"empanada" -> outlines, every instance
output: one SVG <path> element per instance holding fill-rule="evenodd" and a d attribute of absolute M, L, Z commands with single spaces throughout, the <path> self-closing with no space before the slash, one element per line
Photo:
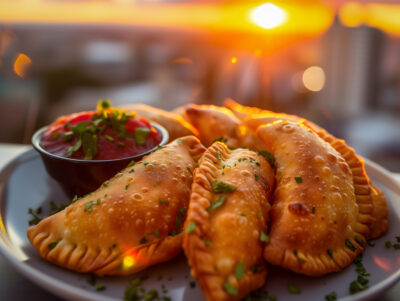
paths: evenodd
<path fill-rule="evenodd" d="M 219 301 L 224 300 L 239 300 L 251 291 L 258 288 L 264 284 L 266 275 L 266 267 L 263 260 L 263 248 L 268 239 L 266 232 L 270 206 L 269 202 L 274 184 L 274 174 L 272 168 L 263 157 L 250 150 L 244 149 L 229 150 L 226 145 L 216 142 L 204 154 L 195 172 L 188 215 L 185 225 L 184 249 L 191 267 L 192 274 L 198 281 L 207 300 Z"/>
<path fill-rule="evenodd" d="M 181 231 L 189 201 L 193 170 L 205 149 L 194 136 L 186 136 L 173 142 L 145 157 L 133 166 L 128 167 L 106 182 L 96 191 L 78 200 L 62 211 L 45 219 L 35 226 L 30 227 L 27 232 L 28 238 L 42 257 L 60 266 L 80 272 L 89 272 L 101 275 L 113 275 L 130 274 L 157 263 L 169 260 L 181 251 L 183 235 Z"/>
<path fill-rule="evenodd" d="M 260 140 L 254 133 L 244 126 L 240 120 L 234 116 L 232 112 L 226 108 L 212 105 L 191 105 L 186 108 L 186 115 L 192 124 L 198 131 L 201 142 L 206 146 L 210 146 L 216 140 L 224 142 L 230 147 L 247 147 L 256 150 L 261 150 L 265 148 L 264 144 Z"/>
<path fill-rule="evenodd" d="M 166 128 L 169 133 L 170 142 L 180 137 L 189 135 L 193 135 L 197 136 L 198 134 L 195 128 L 189 123 L 181 116 L 175 113 L 162 110 L 158 108 L 153 107 L 143 104 L 134 104 L 130 105 L 125 105 L 120 107 L 128 111 L 134 111 L 138 115 L 144 117 L 161 125 Z"/>
<path fill-rule="evenodd" d="M 358 205 L 357 199 L 363 191 L 359 191 L 360 187 L 355 187 L 352 171 L 345 159 L 328 143 L 321 139 L 310 129 L 304 125 L 283 121 L 278 121 L 271 124 L 260 127 L 257 133 L 275 157 L 276 174 L 277 186 L 274 195 L 271 213 L 270 242 L 265 249 L 265 258 L 270 264 L 278 265 L 296 272 L 311 276 L 318 276 L 341 270 L 352 262 L 364 248 L 365 242 L 365 235 L 369 233 L 369 229 L 364 219 L 372 218 L 365 213 L 372 208 L 362 204 Z"/>

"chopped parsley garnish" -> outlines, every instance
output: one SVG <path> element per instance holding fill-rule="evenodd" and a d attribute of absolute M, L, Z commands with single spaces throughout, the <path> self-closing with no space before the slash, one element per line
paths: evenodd
<path fill-rule="evenodd" d="M 177 143 L 183 143 L 182 139 L 177 139 Z"/>
<path fill-rule="evenodd" d="M 206 239 L 205 242 L 205 244 L 208 248 L 211 244 L 211 240 L 210 239 Z"/>
<path fill-rule="evenodd" d="M 148 134 L 152 132 L 152 130 L 147 128 L 139 128 L 139 127 L 135 129 L 135 140 L 136 144 L 142 146 L 146 144 L 147 140 L 147 138 Z"/>
<path fill-rule="evenodd" d="M 220 151 L 216 151 L 217 156 L 219 161 L 222 161 L 221 155 Z"/>
<path fill-rule="evenodd" d="M 118 141 L 117 144 L 119 147 L 125 147 L 126 145 L 124 142 Z"/>
<path fill-rule="evenodd" d="M 92 206 L 95 205 L 99 205 L 100 203 L 100 199 L 95 200 L 97 201 L 90 201 L 86 203 L 85 204 L 85 210 L 83 211 L 88 212 L 92 212 Z"/>
<path fill-rule="evenodd" d="M 128 189 L 131 183 L 130 182 L 125 185 L 125 190 L 129 190 Z"/>
<path fill-rule="evenodd" d="M 57 132 L 52 135 L 52 140 L 56 140 L 63 134 L 61 132 Z"/>
<path fill-rule="evenodd" d="M 302 177 L 294 177 L 294 178 L 297 184 L 298 183 L 302 183 L 303 181 Z"/>
<path fill-rule="evenodd" d="M 268 236 L 265 232 L 261 231 L 260 236 L 260 241 L 261 241 L 267 244 L 268 242 L 269 244 L 270 239 L 269 234 Z"/>
<path fill-rule="evenodd" d="M 169 201 L 164 201 L 160 198 L 159 197 L 158 201 L 160 205 L 166 204 L 164 205 L 169 206 Z"/>
<path fill-rule="evenodd" d="M 160 231 L 157 229 L 155 230 L 151 233 L 149 233 L 157 237 L 158 238 L 160 238 Z"/>
<path fill-rule="evenodd" d="M 354 239 L 359 245 L 363 246 L 363 244 L 364 244 L 362 239 L 357 234 L 356 236 L 355 234 Z"/>
<path fill-rule="evenodd" d="M 105 181 L 103 184 L 103 187 L 108 187 L 109 185 L 109 181 Z"/>
<path fill-rule="evenodd" d="M 388 239 L 385 243 L 385 247 L 387 248 L 391 248 L 392 246 L 392 242 L 389 240 Z"/>
<path fill-rule="evenodd" d="M 79 198 L 76 194 L 72 200 L 71 199 L 71 204 L 76 202 Z"/>
<path fill-rule="evenodd" d="M 134 166 L 136 163 L 133 159 L 127 166 L 128 167 Z"/>
<path fill-rule="evenodd" d="M 211 205 L 206 209 L 209 211 L 213 211 L 215 210 L 224 204 L 226 197 L 226 195 L 223 195 L 219 197 L 217 201 L 211 203 Z"/>
<path fill-rule="evenodd" d="M 296 258 L 302 263 L 306 263 L 307 261 L 304 259 L 299 257 L 298 252 L 297 250 L 294 250 L 293 253 Z"/>
<path fill-rule="evenodd" d="M 186 230 L 186 233 L 190 233 L 194 231 L 196 228 L 196 223 L 192 221 L 193 222 L 190 222 Z"/>
<path fill-rule="evenodd" d="M 224 182 L 218 181 L 213 181 L 212 184 L 212 189 L 214 193 L 230 193 L 235 191 L 237 189 L 233 186 Z"/>
<path fill-rule="evenodd" d="M 106 289 L 105 285 L 103 284 L 98 284 L 95 289 L 97 291 L 102 291 Z"/>
<path fill-rule="evenodd" d="M 257 181 L 259 180 L 259 175 L 255 174 L 254 174 L 256 182 Z"/>
<path fill-rule="evenodd" d="M 346 239 L 345 244 L 351 251 L 355 252 L 357 249 L 352 243 L 349 239 Z"/>
<path fill-rule="evenodd" d="M 104 138 L 109 141 L 114 141 L 114 138 L 108 135 L 104 135 Z"/>
<path fill-rule="evenodd" d="M 237 289 L 232 285 L 228 282 L 224 282 L 223 286 L 226 292 L 231 295 L 236 296 L 238 293 Z"/>
<path fill-rule="evenodd" d="M 52 200 L 49 205 L 50 205 L 50 208 L 49 208 L 51 212 L 56 213 L 63 210 L 64 209 L 70 205 L 68 204 L 61 204 L 59 205 L 55 204 Z"/>
<path fill-rule="evenodd" d="M 144 244 L 148 242 L 149 241 L 145 238 L 147 237 L 142 237 L 139 242 L 139 244 Z"/>
<path fill-rule="evenodd" d="M 263 156 L 273 167 L 275 163 L 275 159 L 273 155 L 269 151 L 265 150 L 262 150 L 257 153 L 262 156 Z"/>
<path fill-rule="evenodd" d="M 351 294 L 354 294 L 367 289 L 369 280 L 370 279 L 364 278 L 370 276 L 370 274 L 366 272 L 366 270 L 362 263 L 362 254 L 360 254 L 354 261 L 354 262 L 356 266 L 356 270 L 358 274 L 358 276 L 356 280 L 350 283 L 350 285 L 349 290 Z"/>
<path fill-rule="evenodd" d="M 42 219 L 38 215 L 42 213 L 42 209 L 43 208 L 39 207 L 35 210 L 29 207 L 28 213 L 32 215 L 33 217 L 32 219 L 28 221 L 29 225 L 35 225 L 39 223 Z"/>
<path fill-rule="evenodd" d="M 221 142 L 226 143 L 228 141 L 227 138 L 223 137 L 225 136 L 220 136 L 222 137 L 217 138 L 212 141 L 212 143 L 217 142 Z"/>
<path fill-rule="evenodd" d="M 330 258 L 333 259 L 333 251 L 331 249 L 327 249 L 327 253 Z"/>
<path fill-rule="evenodd" d="M 325 300 L 328 301 L 333 301 L 337 300 L 337 297 L 336 292 L 331 292 L 331 293 L 325 296 Z"/>
<path fill-rule="evenodd" d="M 244 274 L 245 265 L 244 262 L 240 262 L 240 263 L 236 265 L 235 270 L 235 276 L 237 280 L 241 280 L 243 278 Z"/>
<path fill-rule="evenodd" d="M 143 165 L 146 166 L 150 164 L 149 162 L 145 161 L 143 161 Z"/>
<path fill-rule="evenodd" d="M 135 172 L 135 169 L 131 169 L 130 168 L 129 173 L 131 173 Z"/>
<path fill-rule="evenodd" d="M 314 205 L 312 208 L 312 214 L 315 214 L 316 209 Z"/>
<path fill-rule="evenodd" d="M 48 245 L 48 247 L 51 251 L 53 249 L 58 245 L 59 241 L 55 241 L 57 242 L 53 242 Z"/>
<path fill-rule="evenodd" d="M 289 284 L 288 287 L 289 292 L 292 294 L 299 294 L 301 293 L 300 289 L 292 284 Z"/>
<path fill-rule="evenodd" d="M 170 233 L 169 234 L 170 236 L 174 236 L 178 234 L 183 224 L 186 211 L 186 208 L 184 207 L 178 207 L 178 211 L 175 220 L 175 229 Z"/>

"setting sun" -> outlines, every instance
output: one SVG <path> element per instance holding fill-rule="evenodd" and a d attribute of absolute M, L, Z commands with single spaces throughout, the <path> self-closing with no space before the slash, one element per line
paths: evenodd
<path fill-rule="evenodd" d="M 259 26 L 266 29 L 271 29 L 279 26 L 283 24 L 287 19 L 287 13 L 282 9 L 276 5 L 271 3 L 266 3 L 259 6 L 252 10 L 250 16 L 252 21 Z"/>

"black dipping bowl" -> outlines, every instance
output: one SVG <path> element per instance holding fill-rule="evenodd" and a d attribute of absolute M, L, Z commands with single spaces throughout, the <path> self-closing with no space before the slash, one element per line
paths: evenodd
<path fill-rule="evenodd" d="M 39 153 L 47 171 L 51 177 L 57 180 L 69 197 L 78 196 L 82 196 L 95 190 L 104 182 L 112 177 L 128 165 L 132 160 L 139 161 L 144 156 L 156 150 L 157 146 L 145 152 L 138 155 L 123 158 L 107 160 L 89 160 L 73 159 L 55 155 L 47 151 L 40 146 L 40 142 L 42 135 L 46 129 L 46 126 L 35 132 L 32 138 L 32 144 L 35 150 Z M 161 134 L 162 138 L 159 145 L 164 145 L 168 142 L 169 138 L 167 130 L 157 123 L 151 122 L 151 125 Z"/>

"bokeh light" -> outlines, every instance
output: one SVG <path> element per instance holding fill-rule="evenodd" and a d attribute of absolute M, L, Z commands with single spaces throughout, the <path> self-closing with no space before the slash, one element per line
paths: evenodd
<path fill-rule="evenodd" d="M 304 85 L 308 90 L 316 92 L 322 90 L 325 84 L 325 73 L 323 69 L 321 67 L 317 66 L 311 66 L 305 70 L 303 74 L 302 79 Z"/>
<path fill-rule="evenodd" d="M 29 68 L 32 63 L 31 59 L 25 54 L 21 53 L 17 56 L 17 57 L 14 63 L 14 72 L 19 76 L 22 78 L 23 78 L 26 76 L 28 68 Z"/>

